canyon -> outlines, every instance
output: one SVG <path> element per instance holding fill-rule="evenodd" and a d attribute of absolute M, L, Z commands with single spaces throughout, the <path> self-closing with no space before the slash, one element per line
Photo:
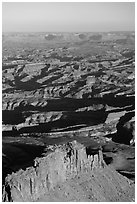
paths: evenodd
<path fill-rule="evenodd" d="M 133 32 L 96 33 L 60 33 L 55 34 L 35 33 L 31 34 L 25 33 L 3 34 L 2 79 L 2 139 L 3 157 L 2 161 L 3 175 L 3 201 L 105 201 L 134 201 L 135 173 L 135 49 L 134 45 L 135 41 Z M 75 189 L 73 193 L 71 188 Z"/>

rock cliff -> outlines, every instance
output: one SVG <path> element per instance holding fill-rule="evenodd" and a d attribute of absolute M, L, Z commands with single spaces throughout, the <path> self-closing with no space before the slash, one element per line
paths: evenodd
<path fill-rule="evenodd" d="M 34 165 L 30 167 L 25 170 L 20 170 L 17 172 L 7 176 L 5 180 L 5 184 L 3 188 L 3 201 L 23 202 L 30 201 L 84 201 L 113 201 L 120 200 L 124 201 L 124 193 L 129 193 L 129 201 L 135 197 L 129 192 L 132 187 L 132 194 L 133 194 L 133 183 L 127 179 L 117 173 L 106 165 L 104 161 L 101 149 L 99 148 L 94 149 L 89 146 L 87 147 L 75 141 L 73 141 L 66 144 L 60 145 L 47 152 L 43 153 L 41 157 L 34 160 Z M 90 186 L 88 194 L 84 188 L 83 191 L 85 198 L 80 193 L 82 190 L 84 184 L 87 188 L 89 184 Z M 73 193 L 71 188 L 74 187 L 78 189 L 74 197 Z M 58 194 L 59 189 L 64 185 L 65 191 L 64 189 Z M 112 195 L 111 196 L 109 187 L 111 187 L 112 194 L 114 193 L 115 197 Z M 103 184 L 100 188 L 100 181 Z M 108 189 L 103 189 L 106 185 Z M 66 200 L 63 194 L 63 192 L 66 196 Z M 119 192 L 122 194 L 120 198 Z M 60 197 L 58 198 L 57 193 Z"/>

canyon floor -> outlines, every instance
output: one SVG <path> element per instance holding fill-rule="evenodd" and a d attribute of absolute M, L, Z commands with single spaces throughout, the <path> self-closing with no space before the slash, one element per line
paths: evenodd
<path fill-rule="evenodd" d="M 2 79 L 2 148 L 3 155 L 2 160 L 2 169 L 3 201 L 96 201 L 111 201 L 134 201 L 135 173 L 135 46 L 135 37 L 133 32 L 99 33 L 61 33 L 53 34 L 35 33 L 31 34 L 27 33 L 7 33 L 3 34 Z"/>

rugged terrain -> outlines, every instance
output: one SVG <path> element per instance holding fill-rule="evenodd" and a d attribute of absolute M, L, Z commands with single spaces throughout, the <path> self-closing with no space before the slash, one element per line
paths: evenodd
<path fill-rule="evenodd" d="M 35 159 L 33 166 L 26 169 L 25 171 L 21 170 L 16 173 L 13 173 L 6 178 L 3 192 L 3 201 L 13 201 L 17 202 L 24 201 L 72 201 L 111 201 L 130 201 L 128 202 L 134 201 L 134 185 L 133 181 L 131 181 L 120 175 L 113 169 L 105 164 L 102 153 L 101 149 L 96 147 L 88 146 L 86 147 L 75 141 L 62 145 L 61 145 L 56 148 L 49 153 L 43 153 L 43 157 Z"/>
<path fill-rule="evenodd" d="M 45 148 L 53 148 L 54 145 L 60 145 L 75 140 L 87 147 L 89 144 L 97 148 L 101 148 L 104 163 L 111 175 L 114 171 L 113 179 L 119 177 L 118 182 L 127 182 L 126 177 L 134 182 L 135 172 L 135 154 L 134 150 L 135 138 L 135 53 L 134 43 L 135 45 L 134 33 L 124 32 L 108 33 L 39 33 L 25 34 L 17 33 L 9 34 L 7 33 L 3 34 L 3 54 L 2 73 L 3 87 L 2 91 L 3 103 L 2 114 L 3 130 L 2 134 L 3 138 L 3 189 L 7 189 L 6 184 L 12 193 L 12 188 L 11 181 L 15 182 L 18 177 L 22 179 L 21 175 L 27 174 L 27 167 L 34 171 L 34 161 L 36 157 L 41 158 L 42 153 L 45 152 Z M 88 195 L 92 195 L 90 189 L 86 198 L 82 197 L 78 200 L 78 196 L 81 191 L 80 184 L 87 181 L 88 176 L 92 176 L 92 171 L 79 179 L 75 184 L 68 181 L 63 183 L 61 188 L 71 189 L 71 185 L 80 190 L 75 199 L 71 192 L 65 201 L 89 201 L 88 200 Z M 51 189 L 49 197 L 44 197 L 45 201 L 63 201 L 64 195 L 59 193 L 59 188 L 55 186 L 57 197 Z M 89 198 L 92 201 L 113 201 L 113 198 L 109 198 L 104 194 L 100 194 L 100 198 L 95 195 Z M 102 168 L 96 170 L 95 177 L 99 174 L 105 174 Z M 9 201 L 17 199 L 15 198 L 7 198 L 4 192 L 4 200 Z M 102 180 L 102 188 L 105 188 L 105 181 Z M 36 199 L 28 197 L 31 200 L 44 199 L 39 197 Z M 20 169 L 25 170 L 20 176 Z M 122 196 L 121 201 L 126 200 Z M 130 195 L 135 193 L 131 190 Z M 18 185 L 26 185 L 22 183 Z M 89 189 L 92 182 L 89 185 Z"/>

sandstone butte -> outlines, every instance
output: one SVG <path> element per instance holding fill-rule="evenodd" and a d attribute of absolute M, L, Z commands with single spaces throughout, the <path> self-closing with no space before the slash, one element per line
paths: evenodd
<path fill-rule="evenodd" d="M 44 153 L 40 157 L 35 159 L 33 165 L 25 170 L 20 170 L 7 176 L 5 180 L 5 184 L 3 187 L 3 201 L 10 202 L 43 202 L 41 201 L 50 202 L 72 202 L 76 201 L 77 202 L 81 201 L 86 202 L 134 202 L 134 189 L 135 187 L 134 182 L 123 176 L 107 165 L 103 159 L 102 151 L 101 148 L 93 149 L 90 146 L 86 147 L 76 141 L 73 141 L 68 143 L 56 146 L 51 152 L 51 150 Z"/>

